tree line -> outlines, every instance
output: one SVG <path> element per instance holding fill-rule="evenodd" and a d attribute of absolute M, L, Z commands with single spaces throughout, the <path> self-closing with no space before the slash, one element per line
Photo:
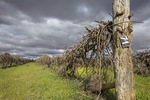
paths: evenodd
<path fill-rule="evenodd" d="M 27 63 L 33 61 L 33 60 L 21 57 L 17 56 L 18 55 L 13 55 L 9 53 L 5 52 L 6 53 L 1 53 L 0 56 L 0 68 L 6 68 L 18 65 Z"/>

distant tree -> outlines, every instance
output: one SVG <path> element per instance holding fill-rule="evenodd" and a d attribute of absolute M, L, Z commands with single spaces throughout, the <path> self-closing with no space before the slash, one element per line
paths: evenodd
<path fill-rule="evenodd" d="M 51 57 L 47 55 L 44 55 L 38 59 L 37 60 L 38 63 L 44 65 L 46 65 L 47 67 L 51 67 L 50 66 L 52 62 L 52 58 Z"/>
<path fill-rule="evenodd" d="M 4 53 L 0 54 L 0 63 L 2 64 L 2 68 L 5 68 L 18 65 L 20 64 L 24 64 L 27 63 L 31 61 L 30 59 L 22 58 L 18 56 L 12 55 L 9 53 Z"/>
<path fill-rule="evenodd" d="M 1 59 L 2 64 L 2 68 L 6 68 L 12 65 L 13 59 L 13 57 L 8 53 L 2 53 L 0 57 Z"/>

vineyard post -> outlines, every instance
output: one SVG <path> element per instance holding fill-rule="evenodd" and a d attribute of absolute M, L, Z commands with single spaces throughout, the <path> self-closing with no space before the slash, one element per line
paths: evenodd
<path fill-rule="evenodd" d="M 130 20 L 130 19 L 132 16 L 132 14 L 130 14 L 130 0 L 114 0 L 113 5 L 113 34 L 114 38 L 113 45 L 114 55 L 115 73 L 115 78 L 116 96 L 117 100 L 135 100 L 134 85 L 133 67 L 132 60 L 131 46 L 132 38 L 132 24 Z"/>

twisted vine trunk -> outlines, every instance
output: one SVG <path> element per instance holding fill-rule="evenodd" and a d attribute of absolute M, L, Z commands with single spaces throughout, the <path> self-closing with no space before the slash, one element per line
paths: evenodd
<path fill-rule="evenodd" d="M 131 50 L 132 34 L 132 25 L 130 19 L 132 15 L 131 13 L 130 15 L 130 0 L 114 0 L 113 7 L 113 25 L 114 25 L 113 29 L 114 39 L 113 43 L 114 55 L 115 73 L 115 78 L 116 96 L 117 100 L 135 100 L 134 87 L 133 69 L 132 58 Z M 123 45 L 121 41 L 121 37 L 125 37 L 124 36 L 128 38 L 130 44 L 124 45 Z"/>

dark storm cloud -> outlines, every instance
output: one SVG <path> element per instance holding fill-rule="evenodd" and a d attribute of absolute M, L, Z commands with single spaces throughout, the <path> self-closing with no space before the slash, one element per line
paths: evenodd
<path fill-rule="evenodd" d="M 150 35 L 149 31 L 150 25 L 150 19 L 148 19 L 143 22 L 145 23 L 139 24 L 134 25 L 134 29 L 135 29 L 133 36 L 134 34 L 133 41 L 133 48 L 137 50 L 139 50 L 150 49 Z"/>
<path fill-rule="evenodd" d="M 99 11 L 105 11 L 110 13 L 111 11 L 112 5 L 112 1 L 108 0 L 2 0 L 7 3 L 18 10 L 19 10 L 35 19 L 39 19 L 38 20 L 44 17 L 49 17 L 49 16 L 53 17 L 67 20 L 70 19 L 74 20 L 78 20 L 82 19 L 82 20 L 86 18 L 86 19 L 94 17 Z M 148 0 L 144 0 L 144 2 L 141 0 L 131 0 L 131 8 L 133 12 L 137 12 L 144 7 L 148 6 L 150 5 L 148 5 L 150 1 Z M 90 12 L 90 14 L 88 16 L 86 10 L 87 8 Z M 140 13 L 135 16 L 139 16 Z M 81 11 L 78 11 L 79 10 Z"/>
<path fill-rule="evenodd" d="M 145 1 L 139 0 L 131 0 L 131 12 L 134 14 L 133 19 L 137 21 L 144 21 L 146 19 L 150 18 L 150 14 L 149 10 L 150 4 L 150 0 L 143 0 Z"/>
<path fill-rule="evenodd" d="M 72 20 L 77 21 L 92 20 L 92 21 L 94 20 L 96 15 L 101 12 L 111 12 L 111 4 L 110 0 L 2 0 L 5 2 L 18 10 L 31 17 L 33 21 L 43 21 L 41 20 L 45 17 L 52 17 L 65 20 Z"/>
<path fill-rule="evenodd" d="M 10 52 L 13 54 L 19 55 L 25 57 L 38 57 L 44 54 L 56 55 L 61 53 L 65 50 L 67 45 L 72 46 L 79 42 L 83 34 L 85 34 L 85 26 L 93 25 L 93 20 L 111 20 L 111 16 L 107 13 L 111 13 L 112 9 L 112 0 L 1 0 L 0 3 L 0 52 Z M 131 12 L 134 13 L 133 20 L 138 21 L 143 21 L 143 24 L 137 24 L 134 26 L 133 39 L 133 47 L 137 49 L 146 49 L 150 48 L 150 37 L 148 31 L 150 24 L 150 12 L 149 14 L 150 0 L 131 0 Z"/>
<path fill-rule="evenodd" d="M 21 51 L 23 52 L 19 51 L 19 54 L 17 50 L 16 53 L 20 56 L 26 57 L 27 56 L 33 57 L 37 57 L 41 56 L 45 54 L 54 55 L 58 54 L 63 53 L 64 50 L 60 49 L 47 49 L 37 48 L 35 49 L 31 48 L 33 49 L 29 49 L 25 51 Z"/>
<path fill-rule="evenodd" d="M 40 56 L 44 54 L 48 54 L 55 55 L 62 53 L 66 47 L 67 42 L 69 41 L 69 45 L 74 44 L 76 43 L 78 39 L 77 38 L 81 37 L 82 34 L 79 34 L 83 32 L 84 27 L 78 24 L 68 21 L 62 21 L 58 19 L 52 18 L 50 18 L 41 23 L 35 23 L 28 21 L 25 20 L 21 21 L 19 25 L 0 25 L 0 42 L 1 44 L 0 51 L 10 52 L 24 57 L 27 56 L 33 56 L 35 57 Z M 8 46 L 5 44 L 9 44 Z M 70 30 L 71 28 L 71 32 Z M 69 38 L 68 36 L 69 34 Z"/>
<path fill-rule="evenodd" d="M 12 25 L 11 24 L 11 22 L 6 21 L 2 19 L 0 19 L 0 24 Z"/>

